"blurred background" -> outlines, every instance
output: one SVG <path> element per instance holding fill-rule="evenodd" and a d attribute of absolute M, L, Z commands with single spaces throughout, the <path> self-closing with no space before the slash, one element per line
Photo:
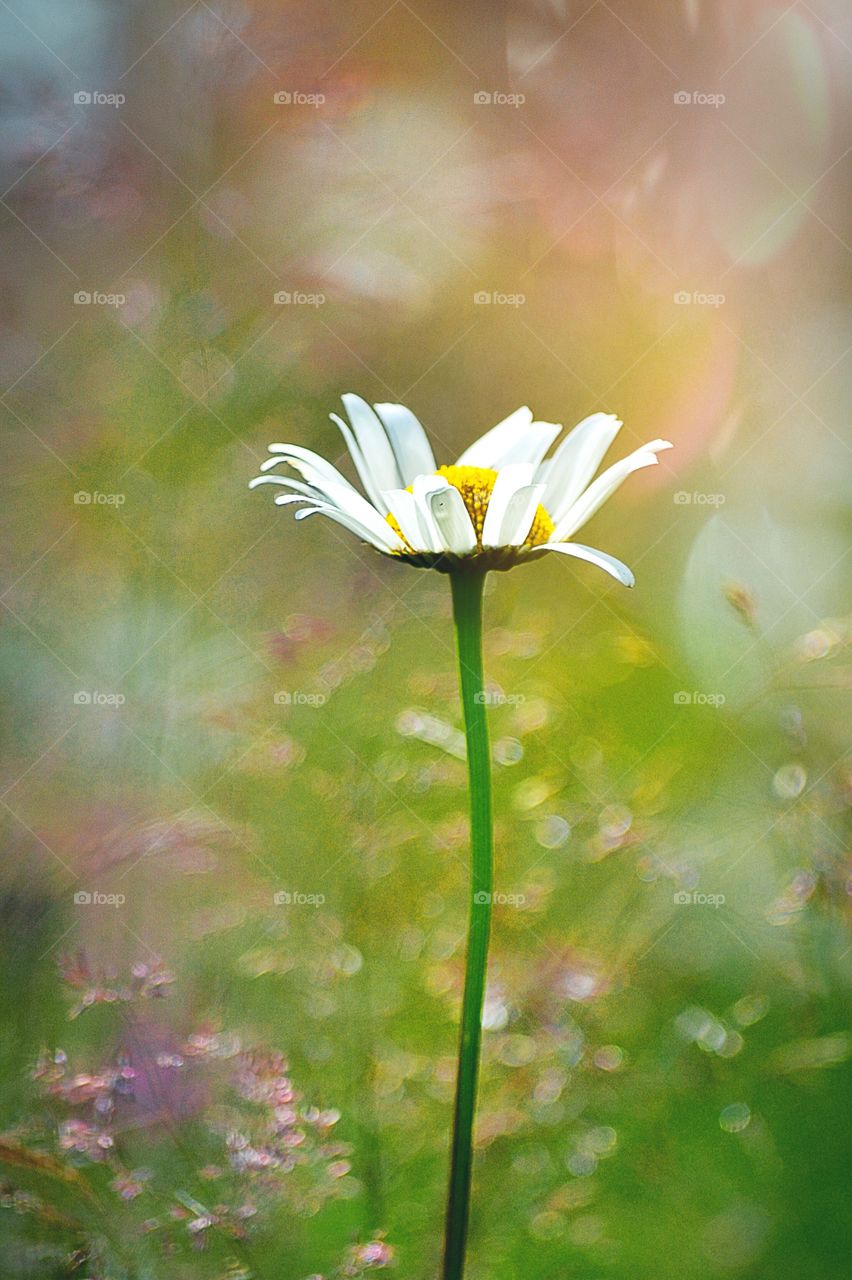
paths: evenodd
<path fill-rule="evenodd" d="M 406 1280 L 432 1280 L 440 1251 L 466 912 L 466 792 L 447 580 L 382 559 L 325 521 L 299 526 L 248 485 L 271 440 L 298 442 L 339 461 L 343 445 L 328 416 L 346 390 L 411 406 L 446 460 L 521 403 L 566 427 L 599 408 L 625 419 L 616 455 L 660 435 L 676 445 L 593 520 L 587 541 L 628 561 L 638 578 L 632 594 L 581 562 L 544 563 L 489 581 L 486 643 L 496 793 L 498 890 L 488 995 L 469 1273 L 471 1280 L 833 1278 L 842 1270 L 849 1050 L 843 823 L 850 793 L 844 565 L 848 443 L 842 397 L 850 361 L 848 158 L 852 19 L 840 0 L 580 0 L 291 4 L 259 0 L 10 0 L 1 6 L 0 212 L 6 247 L 1 300 L 6 550 L 2 571 L 4 699 L 0 1219 L 8 1277 L 331 1279 L 394 1266 Z"/>

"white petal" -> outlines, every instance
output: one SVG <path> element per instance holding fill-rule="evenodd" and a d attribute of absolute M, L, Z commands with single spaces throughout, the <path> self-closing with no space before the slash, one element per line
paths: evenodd
<path fill-rule="evenodd" d="M 336 414 L 332 413 L 330 417 L 340 429 L 362 484 L 369 498 L 376 508 L 381 510 L 383 506 L 381 495 L 381 488 L 376 482 L 360 448 L 350 426 Z M 395 480 L 392 485 L 387 487 L 395 487 L 399 480 Z"/>
<path fill-rule="evenodd" d="M 288 464 L 297 468 L 301 466 L 303 471 L 311 477 L 312 483 L 308 484 L 288 476 L 268 475 L 257 477 L 248 484 L 251 489 L 263 484 L 276 484 L 302 494 L 323 504 L 328 503 L 348 511 L 363 523 L 375 525 L 376 517 L 382 522 L 382 517 L 355 488 L 329 465 L 329 472 L 338 478 L 333 480 L 318 472 L 313 466 L 295 462 Z"/>
<path fill-rule="evenodd" d="M 365 526 L 348 513 L 332 506 L 314 506 L 297 512 L 295 517 L 298 521 L 314 514 L 322 514 L 335 521 L 378 549 L 385 552 L 404 550 L 404 544 L 389 525 L 385 525 L 387 534 L 377 532 Z"/>
<path fill-rule="evenodd" d="M 416 498 L 406 489 L 395 489 L 382 493 L 392 515 L 396 520 L 406 541 L 413 551 L 423 551 L 428 549 L 423 533 Z"/>
<path fill-rule="evenodd" d="M 391 444 L 379 418 L 369 404 L 356 394 L 347 393 L 341 397 L 359 447 L 376 485 L 380 490 L 399 486 L 401 478 Z"/>
<path fill-rule="evenodd" d="M 422 425 L 411 411 L 399 404 L 378 403 L 374 407 L 387 433 L 397 462 L 403 485 L 408 487 L 419 474 L 435 473 L 437 466 L 432 449 Z"/>
<path fill-rule="evenodd" d="M 504 516 L 515 493 L 531 483 L 535 469 L 531 463 L 512 463 L 500 469 L 491 494 L 483 523 L 482 538 L 483 547 L 497 547 L 503 545 L 502 533 Z"/>
<path fill-rule="evenodd" d="M 277 457 L 271 458 L 262 464 L 261 470 L 285 463 L 300 474 L 309 483 L 305 485 L 286 476 L 263 475 L 250 482 L 250 489 L 262 483 L 279 483 L 296 491 L 317 495 L 323 500 L 330 500 L 333 505 L 346 505 L 338 500 L 340 491 L 344 492 L 357 502 L 365 502 L 364 498 L 331 463 L 310 451 L 294 446 L 270 446 L 287 451 Z"/>
<path fill-rule="evenodd" d="M 427 499 L 430 509 L 443 541 L 449 551 L 457 555 L 463 555 L 475 550 L 477 543 L 475 530 L 460 492 L 453 486 L 431 492 Z"/>
<path fill-rule="evenodd" d="M 553 551 L 578 558 L 596 565 L 628 587 L 632 587 L 636 584 L 634 576 L 629 568 L 616 558 L 600 551 L 581 544 L 566 542 L 548 542 L 533 549 L 534 552 Z"/>
<path fill-rule="evenodd" d="M 356 521 L 360 530 L 370 532 L 369 540 L 376 545 L 389 546 L 393 549 L 402 546 L 401 541 L 386 521 L 367 500 L 346 482 L 339 484 L 327 479 L 320 479 L 315 486 L 288 477 L 265 475 L 251 481 L 250 488 L 266 483 L 273 483 L 295 491 L 296 496 L 281 495 L 275 498 L 276 505 L 286 505 L 295 501 L 310 501 L 316 504 L 315 509 L 336 509 Z"/>
<path fill-rule="evenodd" d="M 511 452 L 507 460 L 512 462 L 527 461 L 538 467 L 551 445 L 562 432 L 562 424 L 534 421 L 517 448 Z"/>
<path fill-rule="evenodd" d="M 331 462 L 312 451 L 297 445 L 281 444 L 269 445 L 269 452 L 276 455 L 265 460 L 260 467 L 261 472 L 265 472 L 283 463 L 289 464 L 311 483 L 315 483 L 317 478 L 323 477 L 337 483 L 352 487 L 349 482 Z"/>
<path fill-rule="evenodd" d="M 332 505 L 354 519 L 382 542 L 387 542 L 389 534 L 391 544 L 396 547 L 401 546 L 401 540 L 385 519 L 364 497 L 348 486 L 340 486 L 327 482 L 324 487 L 325 494 Z"/>
<path fill-rule="evenodd" d="M 668 441 L 657 440 L 638 449 L 603 472 L 577 500 L 557 523 L 551 541 L 560 542 L 569 537 L 586 523 L 632 472 L 645 467 L 657 464 L 656 452 L 672 447 Z"/>
<path fill-rule="evenodd" d="M 389 440 L 381 423 L 371 407 L 361 397 L 348 393 L 341 397 L 350 420 L 351 426 L 333 412 L 330 416 L 341 431 L 367 495 L 376 507 L 386 515 L 387 510 L 381 497 L 381 491 L 398 487 L 403 483 Z"/>
<path fill-rule="evenodd" d="M 539 463 L 561 430 L 560 425 L 533 421 L 531 411 L 527 406 L 517 410 L 478 439 L 459 457 L 457 465 L 484 467 L 498 470 L 509 463 L 526 462 Z"/>
<path fill-rule="evenodd" d="M 501 533 L 501 545 L 510 546 L 522 546 L 532 526 L 535 515 L 544 493 L 544 485 L 530 485 L 516 491 L 509 503 L 503 521 Z"/>
<path fill-rule="evenodd" d="M 532 410 L 525 406 L 515 411 L 478 439 L 458 458 L 456 465 L 464 465 L 490 467 L 494 465 L 492 459 L 506 444 L 514 441 L 521 430 L 529 427 L 533 419 Z"/>
<path fill-rule="evenodd" d="M 252 489 L 265 484 L 273 484 L 288 488 L 298 493 L 324 500 L 325 496 L 323 491 L 316 487 L 294 479 L 288 476 L 266 475 L 257 477 L 250 481 L 248 487 Z"/>
<path fill-rule="evenodd" d="M 311 501 L 307 496 L 294 494 L 288 494 L 286 495 L 277 495 L 274 499 L 274 504 L 280 506 L 289 505 L 295 503 L 303 503 Z M 321 504 L 318 504 L 316 509 L 320 509 Z"/>
<path fill-rule="evenodd" d="M 592 479 L 607 451 L 613 442 L 622 424 L 618 418 L 611 414 L 595 413 L 578 424 L 560 444 L 549 463 L 546 474 L 536 478 L 547 482 L 543 503 L 555 524 L 566 513 Z"/>
<path fill-rule="evenodd" d="M 428 551 L 441 554 L 449 549 L 444 540 L 432 512 L 429 500 L 432 494 L 443 491 L 451 487 L 444 476 L 422 476 L 415 479 L 412 489 L 417 506 L 417 512 L 421 530 L 421 539 Z"/>

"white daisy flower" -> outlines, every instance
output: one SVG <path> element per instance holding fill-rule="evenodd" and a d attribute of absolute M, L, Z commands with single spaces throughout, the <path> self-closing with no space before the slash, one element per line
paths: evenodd
<path fill-rule="evenodd" d="M 330 462 L 305 447 L 271 443 L 262 473 L 284 465 L 299 476 L 264 474 L 251 481 L 250 488 L 269 482 L 290 491 L 275 497 L 277 505 L 304 504 L 296 520 L 320 513 L 335 521 L 383 553 L 416 566 L 452 572 L 465 567 L 504 570 L 550 550 L 594 563 L 626 586 L 634 586 L 633 572 L 613 556 L 571 540 L 632 472 L 657 463 L 657 453 L 673 446 L 657 438 L 593 477 L 623 423 L 612 414 L 596 413 L 585 419 L 564 438 L 549 459 L 544 457 L 563 429 L 560 425 L 534 420 L 530 408 L 521 407 L 466 449 L 453 465 L 438 467 L 425 431 L 413 413 L 402 405 L 382 403 L 371 406 L 355 394 L 341 397 L 349 420 L 330 414 L 341 431 L 366 495 L 359 492 Z"/>

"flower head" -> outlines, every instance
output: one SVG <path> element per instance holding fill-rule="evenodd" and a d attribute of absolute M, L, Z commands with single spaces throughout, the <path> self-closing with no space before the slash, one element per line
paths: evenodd
<path fill-rule="evenodd" d="M 622 424 L 615 416 L 598 412 L 585 419 L 564 438 L 549 459 L 544 457 L 563 429 L 558 425 L 534 420 L 530 408 L 520 408 L 466 449 L 453 465 L 438 467 L 425 431 L 413 413 L 402 405 L 381 403 L 372 407 L 355 394 L 342 396 L 348 420 L 330 415 L 341 431 L 364 490 L 363 495 L 325 458 L 299 445 L 271 444 L 262 472 L 286 465 L 299 479 L 286 474 L 264 474 L 251 481 L 251 487 L 270 482 L 290 491 L 275 498 L 277 505 L 304 504 L 296 520 L 321 512 L 382 552 L 412 565 L 449 572 L 465 568 L 506 569 L 551 550 L 594 563 L 624 584 L 633 586 L 633 573 L 617 558 L 570 540 L 633 471 L 658 463 L 657 453 L 672 446 L 659 439 L 646 444 L 593 478 Z"/>

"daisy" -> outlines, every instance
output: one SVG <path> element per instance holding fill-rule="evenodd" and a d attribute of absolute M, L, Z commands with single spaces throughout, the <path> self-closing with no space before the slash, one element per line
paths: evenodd
<path fill-rule="evenodd" d="M 482 651 L 484 586 L 488 569 L 507 569 L 551 550 L 595 564 L 628 587 L 634 584 L 633 573 L 615 557 L 571 540 L 632 472 L 659 462 L 656 454 L 672 446 L 665 440 L 653 440 L 594 477 L 622 424 L 613 414 L 595 413 L 576 426 L 547 458 L 563 428 L 534 420 L 530 408 L 520 408 L 466 449 L 454 464 L 438 467 L 424 429 L 411 411 L 399 404 L 369 404 L 354 394 L 342 396 L 348 421 L 334 414 L 365 492 L 359 492 L 328 460 L 299 445 L 275 444 L 252 485 L 277 484 L 287 490 L 274 499 L 280 505 L 303 504 L 296 520 L 320 513 L 337 522 L 382 553 L 418 567 L 438 569 L 450 575 L 469 776 L 471 866 L 469 912 L 442 1273 L 443 1280 L 463 1280 L 469 1217 L 474 1127 L 493 889 L 493 835 L 490 750 L 485 701 Z M 269 473 L 282 465 L 297 475 Z"/>
<path fill-rule="evenodd" d="M 299 445 L 271 443 L 270 456 L 260 467 L 265 474 L 283 465 L 298 475 L 263 474 L 251 481 L 250 488 L 270 482 L 290 491 L 275 497 L 277 505 L 304 504 L 295 519 L 323 513 L 383 553 L 412 565 L 451 573 L 468 568 L 503 570 L 553 551 L 593 563 L 627 586 L 634 586 L 634 574 L 618 559 L 572 539 L 633 471 L 658 463 L 657 453 L 672 446 L 660 438 L 646 444 L 593 478 L 622 424 L 614 415 L 598 412 L 586 418 L 564 438 L 549 458 L 544 457 L 563 429 L 560 425 L 534 420 L 530 408 L 521 407 L 467 448 L 454 464 L 438 467 L 426 433 L 412 412 L 400 404 L 369 404 L 355 394 L 342 396 L 348 422 L 336 414 L 330 415 L 342 433 L 365 493 L 360 493 L 328 460 Z"/>

